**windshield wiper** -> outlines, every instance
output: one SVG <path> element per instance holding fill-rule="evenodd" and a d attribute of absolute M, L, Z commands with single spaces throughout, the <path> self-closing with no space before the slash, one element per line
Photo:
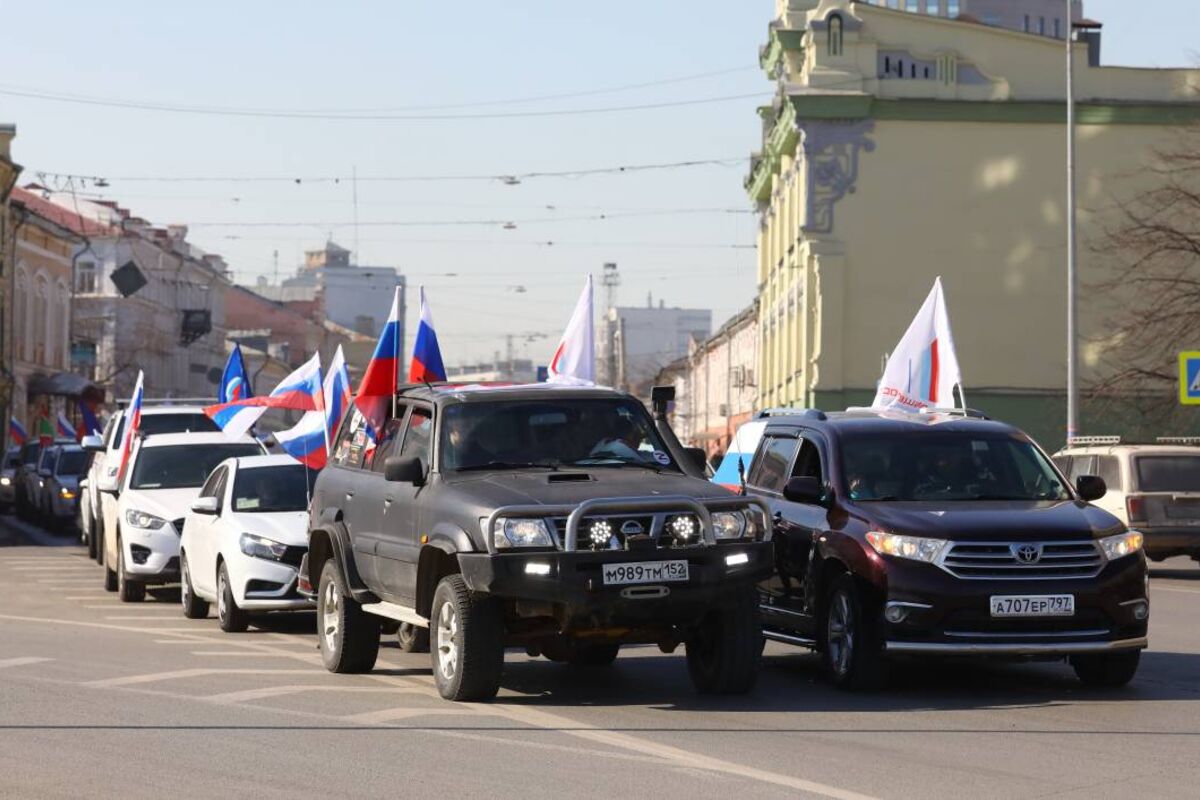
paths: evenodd
<path fill-rule="evenodd" d="M 498 470 L 507 469 L 540 468 L 555 470 L 559 469 L 561 462 L 538 462 L 534 461 L 524 462 L 514 462 L 508 461 L 494 460 L 481 464 L 476 464 L 459 467 L 455 470 L 460 472 L 473 471 L 480 471 L 494 469 Z"/>
<path fill-rule="evenodd" d="M 979 494 L 967 498 L 972 501 L 1041 501 L 1055 499 L 1050 497 L 1009 494 Z"/>
<path fill-rule="evenodd" d="M 630 466 L 653 470 L 657 473 L 662 473 L 662 468 L 658 465 L 642 462 L 625 460 L 618 457 L 596 456 L 575 460 L 565 463 L 570 466 L 588 466 L 607 467 Z"/>

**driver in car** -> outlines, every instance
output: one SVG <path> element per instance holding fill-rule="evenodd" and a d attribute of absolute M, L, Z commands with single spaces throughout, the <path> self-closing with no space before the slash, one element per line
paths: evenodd
<path fill-rule="evenodd" d="M 613 457 L 633 461 L 641 460 L 638 449 L 643 440 L 643 436 L 632 419 L 620 416 L 614 424 L 612 432 L 608 436 L 601 438 L 591 450 L 589 456 L 594 457 Z"/>

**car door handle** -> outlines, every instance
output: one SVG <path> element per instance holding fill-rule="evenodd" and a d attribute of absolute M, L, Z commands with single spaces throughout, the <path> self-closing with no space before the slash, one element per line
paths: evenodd
<path fill-rule="evenodd" d="M 384 506 L 390 506 L 394 502 L 394 498 L 391 496 L 386 496 L 384 499 Z"/>
<path fill-rule="evenodd" d="M 346 499 L 352 499 L 354 496 L 354 491 L 347 491 L 345 494 Z"/>

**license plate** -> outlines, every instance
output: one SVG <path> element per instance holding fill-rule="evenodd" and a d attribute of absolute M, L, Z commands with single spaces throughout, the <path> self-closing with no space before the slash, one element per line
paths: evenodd
<path fill-rule="evenodd" d="M 1075 612 L 1074 595 L 1037 595 L 1035 596 L 990 596 L 991 617 L 1066 617 L 1073 616 Z"/>
<path fill-rule="evenodd" d="M 688 562 L 684 560 L 671 560 L 669 561 L 654 561 L 608 564 L 602 565 L 603 584 L 608 585 L 618 585 L 656 583 L 676 581 L 687 581 L 689 577 Z"/>

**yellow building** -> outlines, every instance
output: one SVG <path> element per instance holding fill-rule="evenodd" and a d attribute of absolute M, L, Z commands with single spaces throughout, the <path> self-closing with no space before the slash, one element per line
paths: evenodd
<path fill-rule="evenodd" d="M 759 207 L 760 407 L 799 405 L 832 408 L 870 404 L 886 352 L 895 345 L 937 276 L 942 274 L 969 405 L 1020 425 L 1049 446 L 1062 441 L 1065 427 L 1066 293 L 1065 43 L 1050 36 L 845 0 L 779 0 L 761 65 L 779 83 L 775 102 L 761 110 L 765 144 L 753 160 L 746 187 Z M 1145 190 L 1155 147 L 1165 144 L 1181 123 L 1200 120 L 1200 71 L 1098 67 L 1098 36 L 1076 43 L 1081 283 L 1086 288 L 1100 269 L 1087 247 L 1102 233 L 1115 202 Z M 1090 343 L 1102 339 L 1111 300 L 1085 293 L 1080 309 L 1081 336 Z M 1082 347 L 1085 382 L 1099 371 L 1103 347 Z M 1085 407 L 1083 433 L 1103 424 Z"/>
<path fill-rule="evenodd" d="M 8 442 L 8 421 L 11 411 L 10 401 L 13 385 L 10 365 L 11 333 L 9 318 L 11 311 L 11 277 L 15 258 L 11 231 L 10 198 L 22 168 L 11 160 L 11 143 L 16 133 L 15 126 L 8 124 L 0 124 L 0 420 L 4 425 L 4 433 L 0 435 L 0 445 Z"/>

